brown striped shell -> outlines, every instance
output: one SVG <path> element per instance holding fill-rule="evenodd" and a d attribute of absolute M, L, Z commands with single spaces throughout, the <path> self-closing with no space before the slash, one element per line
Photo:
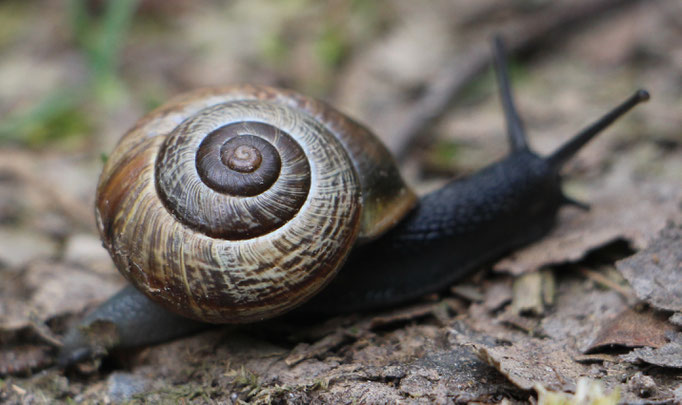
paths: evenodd
<path fill-rule="evenodd" d="M 152 299 L 185 316 L 213 323 L 240 323 L 268 318 L 282 313 L 306 301 L 324 287 L 338 271 L 354 244 L 377 237 L 391 227 L 415 204 L 415 195 L 406 187 L 387 149 L 366 129 L 322 102 L 289 91 L 265 87 L 244 85 L 200 90 L 180 96 L 141 119 L 121 140 L 108 159 L 100 179 L 96 203 L 98 227 L 106 248 L 125 277 Z"/>

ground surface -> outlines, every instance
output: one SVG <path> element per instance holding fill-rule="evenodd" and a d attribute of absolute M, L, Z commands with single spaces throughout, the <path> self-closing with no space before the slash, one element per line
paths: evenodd
<path fill-rule="evenodd" d="M 69 1 L 3 1 L 0 9 L 0 403 L 95 402 L 348 403 L 525 402 L 586 390 L 628 403 L 682 402 L 681 273 L 682 123 L 682 4 L 678 1 L 519 1 L 502 3 L 487 0 L 439 1 L 283 1 L 184 2 L 147 0 L 140 2 Z M 488 62 L 489 40 L 495 31 L 503 34 L 514 52 L 511 63 L 515 92 L 534 148 L 545 154 L 639 87 L 646 87 L 654 97 L 597 139 L 567 167 L 566 193 L 592 205 L 592 210 L 563 209 L 557 229 L 544 240 L 494 264 L 439 295 L 383 313 L 352 315 L 303 324 L 279 321 L 245 327 L 216 329 L 160 346 L 116 354 L 103 361 L 66 372 L 53 367 L 54 355 L 65 327 L 124 285 L 96 235 L 93 211 L 94 191 L 103 160 L 126 129 L 147 111 L 185 89 L 238 82 L 255 82 L 289 87 L 326 100 L 370 126 L 400 158 L 406 179 L 421 193 L 436 188 L 449 177 L 466 175 L 505 154 L 504 123 Z"/>

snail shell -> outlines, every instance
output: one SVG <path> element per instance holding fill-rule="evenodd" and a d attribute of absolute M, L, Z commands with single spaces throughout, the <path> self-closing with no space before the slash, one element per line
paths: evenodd
<path fill-rule="evenodd" d="M 287 90 L 245 85 L 201 90 L 182 95 L 143 118 L 121 140 L 108 159 L 99 182 L 96 204 L 97 224 L 105 246 L 123 275 L 147 296 L 183 316 L 214 323 L 240 323 L 274 317 L 306 301 L 324 287 L 334 276 L 355 244 L 375 238 L 393 226 L 416 202 L 415 194 L 406 187 L 387 149 L 365 128 L 323 103 Z"/>

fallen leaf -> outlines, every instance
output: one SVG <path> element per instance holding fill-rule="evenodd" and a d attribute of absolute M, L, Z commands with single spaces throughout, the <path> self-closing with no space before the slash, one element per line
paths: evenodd
<path fill-rule="evenodd" d="M 390 325 L 414 321 L 421 318 L 432 316 L 434 315 L 438 308 L 439 303 L 429 303 L 425 304 L 398 308 L 395 310 L 375 316 L 371 318 L 367 329 L 376 329 L 388 326 Z"/>
<path fill-rule="evenodd" d="M 670 223 L 651 244 L 648 248 L 628 258 L 616 263 L 617 268 L 632 286 L 638 298 L 659 309 L 673 311 L 682 311 L 682 226 Z"/>
<path fill-rule="evenodd" d="M 492 397 L 501 391 L 508 392 L 513 392 L 517 389 L 506 380 L 504 376 L 494 370 L 490 366 L 479 359 L 469 347 L 463 346 L 455 346 L 448 350 L 432 352 L 414 362 L 414 365 L 437 371 L 442 380 L 440 386 L 446 389 L 447 396 L 457 403 L 468 403 L 472 401 L 479 401 L 487 397 Z M 409 377 L 401 381 L 401 391 L 413 395 L 419 392 L 423 392 L 428 386 L 415 387 L 413 383 L 418 382 Z"/>
<path fill-rule="evenodd" d="M 53 360 L 51 353 L 52 348 L 45 345 L 26 345 L 22 345 L 3 347 L 0 351 L 0 376 L 5 375 L 30 374 L 32 370 L 42 369 L 52 364 Z"/>
<path fill-rule="evenodd" d="M 87 306 L 103 300 L 114 294 L 123 285 L 123 279 L 117 274 L 98 275 L 87 269 L 65 263 L 48 260 L 33 261 L 22 271 L 19 279 L 14 281 L 14 286 L 0 286 L 0 309 L 0 331 L 24 328 L 32 323 L 31 319 L 42 321 L 48 320 L 57 316 L 77 313 L 83 311 Z"/>
<path fill-rule="evenodd" d="M 666 316 L 651 310 L 643 311 L 639 312 L 629 308 L 613 319 L 601 326 L 599 334 L 584 352 L 587 353 L 595 353 L 604 351 L 615 346 L 622 347 L 652 347 L 657 348 L 665 345 L 668 341 L 665 336 L 667 332 L 672 331 L 673 327 L 666 320 Z"/>
<path fill-rule="evenodd" d="M 622 401 L 627 403 L 641 401 L 640 394 L 625 383 L 639 369 L 624 363 L 621 358 L 615 355 L 596 354 L 588 355 L 581 354 L 583 349 L 596 339 L 602 324 L 616 318 L 628 308 L 627 300 L 616 291 L 602 288 L 576 274 L 569 274 L 557 278 L 555 304 L 547 309 L 538 326 L 530 334 L 517 326 L 509 327 L 507 311 L 489 311 L 481 304 L 471 304 L 468 316 L 454 325 L 464 325 L 474 331 L 460 327 L 451 329 L 451 343 L 473 347 L 484 359 L 520 388 L 531 389 L 538 384 L 555 391 L 574 391 L 582 376 L 601 381 L 606 393 L 619 388 Z M 672 389 L 679 384 L 677 375 L 655 375 L 658 390 L 647 399 L 661 400 L 669 397 Z"/>
<path fill-rule="evenodd" d="M 485 296 L 483 306 L 490 311 L 494 311 L 499 309 L 512 300 L 513 293 L 511 280 L 504 280 L 506 281 L 488 283 L 487 287 L 485 291 Z"/>
<path fill-rule="evenodd" d="M 626 240 L 636 248 L 645 248 L 650 240 L 671 220 L 682 218 L 679 203 L 682 198 L 682 189 L 677 185 L 664 183 L 636 184 L 626 187 L 615 180 L 601 190 L 597 190 L 590 200 L 591 210 L 587 212 L 575 209 L 567 208 L 560 212 L 557 226 L 547 237 L 503 259 L 494 265 L 495 271 L 506 272 L 516 275 L 535 270 L 548 265 L 579 261 L 591 250 L 621 239 Z"/>
<path fill-rule="evenodd" d="M 349 335 L 340 329 L 333 333 L 328 335 L 311 345 L 311 344 L 302 343 L 296 346 L 285 359 L 285 363 L 290 366 L 300 363 L 301 361 L 321 356 L 327 354 L 331 354 L 333 349 L 342 345 L 345 341 L 349 340 Z"/>
<path fill-rule="evenodd" d="M 480 344 L 472 344 L 477 353 L 484 361 L 498 370 L 517 386 L 523 389 L 529 390 L 534 388 L 536 384 L 541 383 L 546 387 L 564 391 L 574 391 L 576 382 L 574 376 L 579 375 L 582 366 L 573 361 L 573 357 L 578 354 L 563 344 L 554 341 L 537 339 L 528 339 L 507 345 L 492 346 Z"/>
<path fill-rule="evenodd" d="M 629 353 L 619 357 L 626 361 L 634 363 L 642 362 L 662 367 L 682 369 L 682 333 L 676 333 L 670 342 L 659 348 L 655 349 L 647 347 L 636 349 Z"/>

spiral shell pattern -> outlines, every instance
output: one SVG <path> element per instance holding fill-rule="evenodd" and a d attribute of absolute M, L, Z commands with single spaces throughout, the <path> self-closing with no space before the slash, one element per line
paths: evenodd
<path fill-rule="evenodd" d="M 103 241 L 121 272 L 150 298 L 185 316 L 213 323 L 237 323 L 269 318 L 299 305 L 320 290 L 340 267 L 357 237 L 361 213 L 361 189 L 351 160 L 340 143 L 325 126 L 306 113 L 271 100 L 239 100 L 223 99 L 212 105 L 190 101 L 161 109 L 144 119 L 123 138 L 108 160 L 99 183 L 96 212 Z"/>
<path fill-rule="evenodd" d="M 280 227 L 293 218 L 307 199 L 311 182 L 310 164 L 305 151 L 290 133 L 295 130 L 300 143 L 312 145 L 317 151 L 309 150 L 312 159 L 320 159 L 317 168 L 328 170 L 333 166 L 344 168 L 343 160 L 348 160 L 346 156 L 320 150 L 320 142 L 326 143 L 331 136 L 312 120 L 285 107 L 265 102 L 239 101 L 209 107 L 184 122 L 166 138 L 158 157 L 155 171 L 158 192 L 167 209 L 184 224 L 212 237 L 234 240 L 247 239 L 263 235 Z M 356 180 L 345 172 L 339 181 L 352 183 Z M 345 187 L 334 191 L 345 192 Z"/>

